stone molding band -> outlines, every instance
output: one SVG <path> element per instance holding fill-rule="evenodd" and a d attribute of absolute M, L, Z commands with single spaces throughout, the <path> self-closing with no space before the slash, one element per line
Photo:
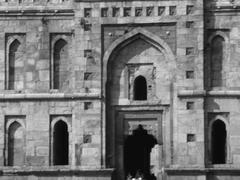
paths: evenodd
<path fill-rule="evenodd" d="M 240 168 L 226 167 L 203 168 L 205 167 L 201 168 L 200 167 L 198 168 L 164 168 L 164 172 L 167 174 L 178 175 L 209 175 L 214 174 L 229 175 L 239 175 L 240 173 Z"/>
<path fill-rule="evenodd" d="M 101 95 L 98 93 L 26 93 L 22 94 L 0 94 L 0 100 L 25 100 L 38 99 L 38 100 L 45 99 L 49 100 L 56 99 L 101 99 Z"/>
<path fill-rule="evenodd" d="M 7 175 L 23 175 L 21 176 L 28 175 L 44 175 L 42 176 L 60 175 L 73 176 L 71 175 L 78 176 L 98 176 L 100 177 L 111 176 L 112 173 L 114 169 L 109 169 L 111 168 L 105 169 L 93 169 L 95 170 L 88 169 L 72 168 L 74 169 L 59 168 L 55 168 L 48 167 L 44 168 L 21 168 L 20 169 L 14 168 L 8 168 L 0 169 L 0 176 Z"/>
<path fill-rule="evenodd" d="M 198 97 L 215 96 L 219 96 L 223 97 L 225 96 L 232 97 L 236 97 L 240 96 L 240 90 L 212 90 L 208 91 L 204 90 L 179 90 L 178 93 L 178 97 Z"/>
<path fill-rule="evenodd" d="M 44 16 L 74 16 L 74 10 L 72 9 L 54 9 L 44 10 L 46 9 L 38 10 L 30 10 L 26 9 L 14 10 L 15 9 L 11 10 L 12 9 L 6 10 L 0 9 L 0 17 L 15 16 Z"/>
<path fill-rule="evenodd" d="M 101 99 L 101 95 L 98 93 L 17 93 L 13 94 L 9 93 L 10 94 L 4 93 L 6 94 L 1 93 L 3 94 L 0 94 L 0 100 L 16 100 L 23 99 L 21 100 L 27 99 L 25 100 L 32 99 L 79 99 Z M 226 90 L 214 90 L 210 91 L 200 90 L 179 90 L 178 93 L 178 97 L 197 97 L 216 96 L 225 96 L 236 97 L 240 96 L 240 91 Z"/>

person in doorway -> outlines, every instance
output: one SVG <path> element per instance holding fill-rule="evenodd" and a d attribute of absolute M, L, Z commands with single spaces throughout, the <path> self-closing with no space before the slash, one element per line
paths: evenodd
<path fill-rule="evenodd" d="M 143 179 L 149 177 L 150 177 L 150 156 L 151 150 L 157 142 L 157 141 L 153 135 L 149 135 L 147 131 L 147 129 L 146 131 L 140 123 L 137 128 L 137 129 L 134 130 L 132 135 L 128 136 L 125 142 L 124 147 L 124 154 L 125 174 L 129 174 L 133 177 L 138 178 L 137 175 L 141 172 L 142 176 L 140 177 Z"/>

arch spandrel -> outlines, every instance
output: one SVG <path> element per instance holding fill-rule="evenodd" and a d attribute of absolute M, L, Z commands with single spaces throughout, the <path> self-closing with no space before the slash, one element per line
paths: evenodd
<path fill-rule="evenodd" d="M 148 88 L 153 89 L 148 92 L 148 96 L 154 98 L 150 98 L 149 101 L 154 100 L 161 99 L 168 104 L 170 93 L 170 84 L 175 81 L 176 68 L 176 64 L 175 57 L 170 48 L 162 39 L 155 35 L 141 28 L 136 28 L 136 29 L 115 41 L 110 47 L 106 53 L 103 60 L 105 70 L 103 70 L 104 84 L 108 82 L 107 86 L 108 90 L 106 91 L 111 92 L 111 101 L 115 104 L 119 102 L 125 102 L 133 100 L 131 82 L 137 75 L 141 75 L 146 77 Z M 159 98 L 156 92 L 159 92 L 163 89 L 169 89 L 165 92 L 159 93 Z M 131 75 L 130 71 L 134 71 L 134 75 Z M 112 86 L 110 91 L 109 86 Z"/>
<path fill-rule="evenodd" d="M 165 58 L 168 61 L 169 65 L 168 74 L 172 77 L 168 77 L 173 81 L 175 80 L 176 72 L 176 65 L 175 56 L 173 52 L 167 43 L 162 39 L 158 36 L 142 28 L 137 28 L 131 31 L 132 32 L 127 33 L 116 40 L 115 40 L 105 52 L 103 59 L 103 87 L 105 87 L 108 77 L 108 71 L 111 64 L 116 58 L 116 57 L 120 51 L 124 48 L 125 48 L 130 44 L 137 40 L 141 40 L 145 42 L 151 46 L 157 49 Z"/>
<path fill-rule="evenodd" d="M 154 46 L 166 55 L 166 58 L 167 56 L 169 60 L 175 60 L 175 57 L 173 52 L 167 43 L 162 39 L 158 36 L 142 28 L 137 28 L 131 31 L 132 32 L 127 33 L 116 40 L 115 40 L 105 52 L 104 56 L 103 57 L 103 62 L 104 64 L 108 64 L 110 62 L 108 61 L 114 58 L 110 58 L 113 54 L 114 56 L 114 52 L 118 51 L 129 44 L 130 43 L 139 38 L 144 40 Z"/>

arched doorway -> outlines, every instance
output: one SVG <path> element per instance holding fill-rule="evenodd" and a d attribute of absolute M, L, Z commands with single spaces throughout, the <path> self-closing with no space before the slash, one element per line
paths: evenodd
<path fill-rule="evenodd" d="M 69 162 L 68 157 L 69 141 L 68 137 L 69 137 L 67 124 L 64 121 L 60 120 L 54 125 L 53 134 L 53 165 L 68 165 Z"/>
<path fill-rule="evenodd" d="M 124 166 L 125 176 L 136 178 L 142 177 L 150 180 L 154 179 L 153 175 L 151 175 L 150 168 L 150 156 L 151 150 L 157 142 L 153 135 L 149 135 L 142 125 L 138 125 L 137 129 L 134 130 L 132 135 L 127 136 L 124 145 Z"/>
<path fill-rule="evenodd" d="M 154 171 L 155 176 L 160 177 L 159 169 L 164 166 L 163 153 L 162 126 L 162 111 L 165 111 L 165 107 L 162 106 L 161 102 L 150 107 L 147 102 L 143 102 L 140 100 L 153 99 L 164 100 L 169 92 L 157 87 L 162 87 L 169 83 L 168 80 L 172 79 L 173 73 L 169 74 L 175 67 L 175 57 L 170 48 L 163 40 L 151 33 L 141 28 L 136 28 L 136 29 L 128 33 L 114 42 L 105 53 L 103 60 L 103 87 L 105 87 L 106 99 L 106 109 L 106 132 L 106 162 L 108 167 L 114 167 L 116 170 L 113 179 L 120 180 L 126 179 L 128 172 L 137 170 L 132 170 L 128 166 L 126 162 L 127 157 L 124 157 L 126 151 L 131 153 L 131 148 L 126 148 L 126 144 L 124 137 L 131 135 L 131 131 L 136 128 L 129 124 L 142 124 L 146 130 L 157 138 L 158 143 L 153 149 L 150 155 L 150 161 L 151 171 L 155 166 Z M 142 83 L 146 90 L 140 98 L 133 97 L 139 92 L 134 92 Z M 150 168 L 139 167 L 144 171 L 149 173 Z M 150 131 L 151 127 L 154 127 L 156 133 Z M 166 82 L 166 74 L 169 75 Z M 136 175 L 133 171 L 132 176 Z M 152 160 L 154 156 L 156 161 Z"/>
<path fill-rule="evenodd" d="M 212 131 L 211 135 L 212 139 L 211 140 L 212 158 L 212 163 L 215 164 L 225 164 L 226 162 L 226 127 L 224 122 L 220 120 L 216 120 L 212 125 Z"/>

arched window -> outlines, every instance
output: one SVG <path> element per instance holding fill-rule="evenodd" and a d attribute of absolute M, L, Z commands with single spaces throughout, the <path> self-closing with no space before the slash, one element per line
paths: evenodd
<path fill-rule="evenodd" d="M 9 48 L 9 52 L 8 56 L 9 60 L 9 65 L 8 70 L 9 68 L 8 75 L 8 85 L 7 89 L 12 90 L 16 89 L 15 88 L 15 85 L 17 77 L 16 68 L 16 61 L 18 57 L 18 52 L 20 48 L 19 48 L 21 44 L 17 39 L 15 40 L 10 44 Z"/>
<path fill-rule="evenodd" d="M 24 130 L 22 126 L 17 122 L 13 122 L 9 127 L 8 132 L 8 161 L 7 165 L 10 166 L 19 166 L 24 165 L 25 154 L 24 149 Z"/>
<path fill-rule="evenodd" d="M 136 77 L 136 78 L 134 82 L 134 100 L 147 100 L 147 84 L 146 80 L 143 76 L 140 76 Z"/>
<path fill-rule="evenodd" d="M 211 140 L 212 158 L 212 163 L 215 164 L 225 164 L 226 162 L 226 127 L 224 122 L 220 120 L 216 120 L 212 125 L 212 132 L 211 136 L 212 136 Z"/>
<path fill-rule="evenodd" d="M 214 37 L 211 43 L 211 72 L 210 70 L 211 76 L 211 87 L 221 87 L 223 84 L 222 69 L 223 71 L 223 60 L 224 52 L 223 54 L 224 48 L 224 38 L 218 35 L 219 36 Z"/>
<path fill-rule="evenodd" d="M 66 69 L 67 63 L 67 43 L 65 40 L 61 39 L 60 39 L 55 43 L 54 47 L 53 60 L 53 89 L 57 89 L 61 88 L 66 76 L 63 74 L 66 73 L 64 69 Z"/>
<path fill-rule="evenodd" d="M 66 123 L 64 121 L 60 120 L 54 125 L 53 132 L 53 165 L 68 165 L 69 161 L 68 162 L 69 146 L 69 140 L 68 127 Z"/>

